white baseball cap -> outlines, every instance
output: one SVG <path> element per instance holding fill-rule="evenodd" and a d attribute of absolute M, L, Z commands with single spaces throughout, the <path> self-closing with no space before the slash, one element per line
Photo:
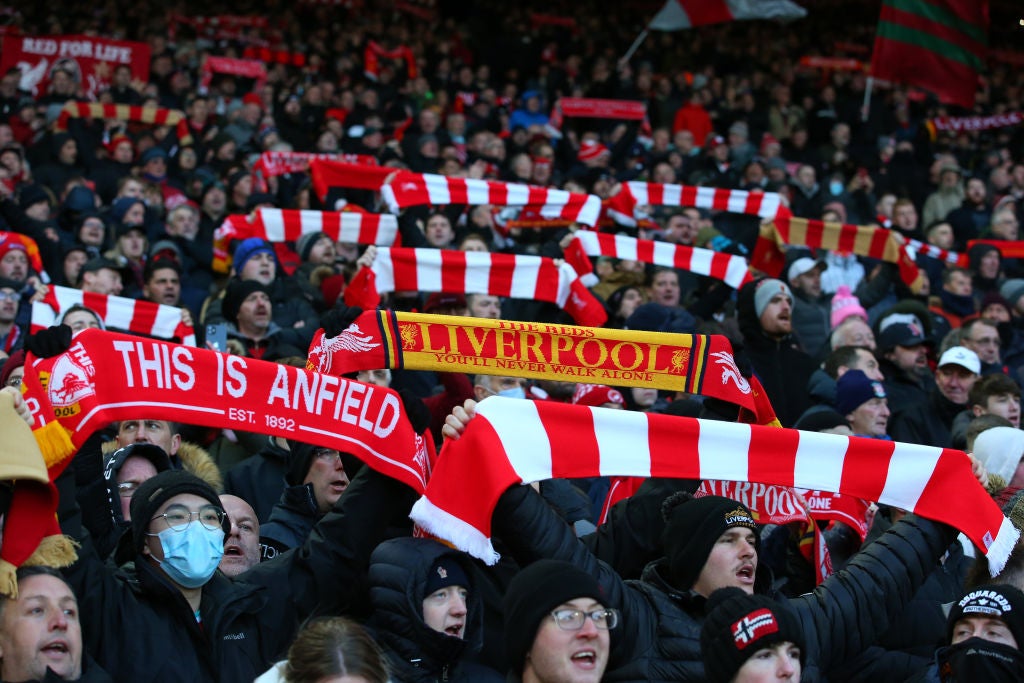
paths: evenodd
<path fill-rule="evenodd" d="M 981 374 L 981 366 L 979 358 L 975 352 L 962 346 L 953 346 L 943 353 L 939 361 L 938 368 L 950 364 L 956 364 L 967 369 L 975 374 Z"/>
<path fill-rule="evenodd" d="M 790 266 L 787 273 L 787 278 L 790 283 L 797 277 L 811 271 L 816 268 L 823 270 L 827 269 L 827 264 L 822 260 L 818 260 L 808 257 L 801 257 L 793 262 Z"/>

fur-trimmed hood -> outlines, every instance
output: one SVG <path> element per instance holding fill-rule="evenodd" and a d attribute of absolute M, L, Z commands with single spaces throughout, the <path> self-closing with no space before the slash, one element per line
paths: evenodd
<path fill-rule="evenodd" d="M 224 491 L 223 477 L 217 465 L 206 450 L 194 443 L 182 441 L 177 453 L 177 457 L 183 469 L 194 474 L 205 481 L 219 494 Z M 118 447 L 117 441 L 111 441 L 103 444 L 102 450 L 105 459 L 109 457 Z"/>

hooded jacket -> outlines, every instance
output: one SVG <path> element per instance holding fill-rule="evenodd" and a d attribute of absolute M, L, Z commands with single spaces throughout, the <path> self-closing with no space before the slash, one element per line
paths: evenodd
<path fill-rule="evenodd" d="M 398 683 L 445 681 L 504 681 L 497 671 L 465 659 L 467 655 L 480 650 L 483 641 L 484 625 L 481 591 L 468 585 L 467 610 L 463 640 L 436 631 L 424 622 L 422 611 L 429 571 L 436 561 L 443 557 L 451 557 L 458 562 L 469 577 L 473 576 L 474 568 L 467 556 L 430 539 L 400 538 L 383 542 L 372 554 L 369 569 L 370 597 L 374 611 L 367 624 L 374 632 L 385 653 L 394 680 Z"/>
<path fill-rule="evenodd" d="M 698 636 L 703 620 L 703 599 L 691 592 L 678 590 L 665 580 L 664 559 L 646 568 L 640 581 L 624 581 L 576 540 L 571 531 L 529 487 L 512 487 L 501 496 L 492 519 L 495 536 L 503 540 L 521 566 L 543 558 L 566 560 L 597 577 L 608 597 L 607 604 L 621 610 L 623 621 L 612 635 L 612 651 L 603 681 L 674 681 L 705 680 Z M 802 681 L 820 681 L 842 668 L 863 663 L 903 676 L 902 680 L 927 663 L 898 653 L 885 653 L 867 649 L 900 613 L 955 537 L 954 529 L 919 518 L 909 518 L 898 523 L 871 546 L 854 557 L 846 568 L 825 580 L 812 594 L 788 601 L 804 629 L 808 653 Z M 758 590 L 763 580 L 759 575 L 754 589 Z"/>

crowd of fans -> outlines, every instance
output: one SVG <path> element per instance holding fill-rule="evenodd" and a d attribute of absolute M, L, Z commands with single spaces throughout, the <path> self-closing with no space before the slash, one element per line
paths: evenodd
<path fill-rule="evenodd" d="M 1017 241 L 1024 210 L 1024 126 L 937 133 L 925 123 L 938 116 L 1021 111 L 1024 76 L 1010 65 L 992 62 L 980 82 L 975 112 L 958 111 L 903 85 L 876 85 L 866 106 L 864 70 L 802 68 L 799 57 L 826 52 L 868 61 L 878 7 L 811 4 L 808 19 L 785 26 L 757 22 L 651 35 L 628 62 L 620 58 L 649 12 L 591 2 L 489 6 L 442 2 L 301 4 L 260 7 L 270 24 L 225 38 L 174 17 L 254 12 L 229 6 L 148 9 L 113 1 L 89 9 L 41 6 L 10 15 L 12 35 L 88 34 L 148 42 L 150 81 L 133 83 L 129 66 L 116 67 L 97 101 L 182 110 L 185 128 L 78 117 L 61 132 L 54 126 L 65 103 L 86 99 L 81 74 L 56 62 L 43 92 L 22 91 L 19 68 L 0 75 L 0 230 L 34 239 L 44 270 L 34 269 L 29 247 L 12 237 L 0 243 L 0 385 L 21 386 L 26 352 L 44 349 L 29 336 L 32 307 L 59 286 L 177 306 L 202 345 L 262 360 L 302 366 L 315 331 L 351 319 L 343 288 L 375 252 L 313 232 L 285 245 L 252 238 L 233 243 L 230 274 L 214 269 L 214 232 L 228 216 L 265 208 L 385 210 L 377 193 L 338 187 L 318 197 L 306 172 L 264 177 L 253 166 L 264 151 L 345 154 L 395 169 L 515 182 L 613 197 L 628 179 L 778 193 L 795 217 L 889 228 L 900 237 L 966 255 L 962 265 L 914 250 L 925 286 L 912 292 L 893 263 L 847 253 L 791 247 L 780 277 L 757 277 L 737 291 L 710 276 L 615 258 L 595 258 L 595 287 L 614 329 L 727 335 L 742 374 L 759 378 L 782 426 L 973 451 L 979 479 L 1020 527 L 1024 447 L 1020 401 L 1024 370 L 1024 265 L 981 240 Z M 112 425 L 86 442 L 59 483 L 61 529 L 81 543 L 76 564 L 59 571 L 25 566 L 17 574 L 19 597 L 0 601 L 1 680 L 434 681 L 758 680 L 765 672 L 785 680 L 1021 680 L 1024 676 L 1024 575 L 1018 550 L 992 586 L 983 559 L 949 527 L 884 507 L 868 507 L 866 540 L 841 523 L 823 524 L 837 574 L 819 584 L 792 528 L 762 528 L 742 503 L 714 496 L 692 497 L 699 482 L 651 479 L 601 520 L 608 480 L 550 480 L 504 493 L 493 518 L 505 559 L 494 569 L 438 542 L 409 535 L 414 492 L 341 452 L 279 437 L 194 427 L 141 416 Z M 681 393 L 506 377 L 380 369 L 359 373 L 357 380 L 396 389 L 437 442 L 458 437 L 474 414 L 473 403 L 494 395 L 733 421 L 737 407 Z M 560 257 L 571 228 L 507 227 L 512 214 L 497 207 L 448 205 L 407 209 L 397 218 L 403 246 Z M 645 207 L 651 217 L 634 227 L 605 222 L 598 229 L 743 256 L 753 253 L 760 218 L 693 207 Z M 555 305 L 481 294 L 400 292 L 385 296 L 381 307 L 477 318 L 569 322 Z M 266 84 L 221 73 L 201 87 L 201 61 L 272 41 L 305 58 L 305 66 L 268 63 Z M 644 121 L 551 117 L 560 96 L 642 101 Z M 76 304 L 57 320 L 73 330 L 106 326 L 100 313 Z M 387 53 L 370 70 L 364 50 L 372 39 Z"/>

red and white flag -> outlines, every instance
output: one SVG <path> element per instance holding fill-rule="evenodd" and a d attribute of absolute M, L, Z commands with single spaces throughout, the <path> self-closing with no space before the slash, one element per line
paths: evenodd
<path fill-rule="evenodd" d="M 679 269 L 716 278 L 737 289 L 752 279 L 747 260 L 740 256 L 665 242 L 638 239 L 623 235 L 580 230 L 564 251 L 566 260 L 573 266 L 585 284 L 592 287 L 596 282 L 589 257 L 605 256 Z"/>
<path fill-rule="evenodd" d="M 377 294 L 395 291 L 410 291 L 488 294 L 494 296 L 536 300 L 554 303 L 565 310 L 581 325 L 600 327 L 608 318 L 603 306 L 580 281 L 574 269 L 567 262 L 557 266 L 552 259 L 536 256 L 421 248 L 378 248 L 371 270 Z M 347 303 L 365 283 L 362 269 L 345 290 Z"/>
<path fill-rule="evenodd" d="M 743 481 L 841 493 L 903 509 L 959 529 L 986 554 L 992 574 L 1001 571 L 1020 534 L 973 475 L 970 460 L 963 452 L 921 445 L 752 425 L 491 396 L 478 404 L 475 417 L 458 440 L 446 440 L 423 497 L 414 505 L 410 516 L 422 529 L 493 565 L 499 559 L 490 541 L 492 513 L 500 496 L 508 487 L 547 479 L 604 476 L 662 477 L 727 481 Z"/>
<path fill-rule="evenodd" d="M 525 206 L 538 207 L 541 217 L 553 219 L 564 219 L 594 227 L 600 217 L 601 201 L 598 196 L 522 184 L 485 180 L 461 178 L 452 178 L 440 175 L 400 172 L 381 188 L 382 196 L 392 212 L 397 213 L 406 208 L 425 205 L 436 206 L 452 204 L 504 206 Z"/>
<path fill-rule="evenodd" d="M 652 20 L 648 26 L 648 30 L 676 31 L 704 25 L 743 20 L 765 19 L 789 21 L 805 17 L 807 13 L 805 9 L 788 0 L 668 0 L 664 6 Z"/>
<path fill-rule="evenodd" d="M 608 201 L 607 207 L 609 216 L 619 223 L 629 226 L 636 226 L 638 220 L 645 217 L 637 212 L 640 206 L 678 206 L 756 215 L 764 219 L 773 219 L 781 213 L 789 214 L 777 192 L 756 192 L 709 187 L 651 183 L 639 181 L 631 181 L 624 184 L 619 192 Z"/>
<path fill-rule="evenodd" d="M 96 312 L 106 327 L 168 340 L 177 340 L 184 345 L 195 346 L 196 342 L 193 328 L 182 323 L 183 309 L 152 302 L 123 297 L 93 293 L 59 286 L 52 286 L 43 301 L 32 302 L 31 330 L 32 334 L 55 324 L 64 311 L 76 304 L 84 306 Z"/>

